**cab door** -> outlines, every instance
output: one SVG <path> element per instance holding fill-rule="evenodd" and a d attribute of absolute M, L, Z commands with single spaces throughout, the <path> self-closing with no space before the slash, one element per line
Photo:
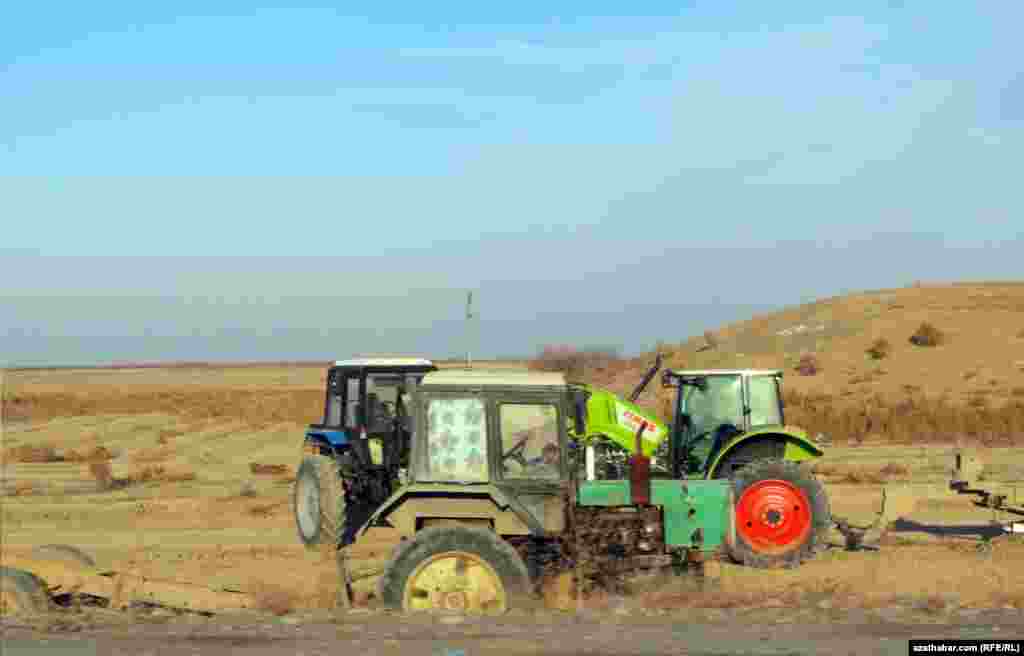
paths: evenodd
<path fill-rule="evenodd" d="M 533 533 L 543 535 L 561 532 L 564 528 L 564 507 L 562 481 L 566 479 L 566 454 L 565 409 L 560 399 L 547 396 L 524 396 L 513 398 L 500 398 L 493 401 L 495 430 L 498 442 L 495 483 L 505 494 L 516 501 Z"/>

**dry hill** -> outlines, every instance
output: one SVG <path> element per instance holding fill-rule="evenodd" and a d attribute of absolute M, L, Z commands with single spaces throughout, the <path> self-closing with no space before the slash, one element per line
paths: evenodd
<path fill-rule="evenodd" d="M 729 325 L 679 344 L 662 343 L 667 365 L 674 368 L 777 368 L 785 371 L 789 420 L 838 439 L 931 442 L 965 441 L 992 444 L 1018 444 L 1024 436 L 1024 283 L 995 282 L 913 286 L 830 298 Z M 637 382 L 653 354 L 628 362 L 602 362 L 584 368 L 583 377 L 625 393 Z M 668 399 L 655 382 L 643 399 L 645 404 L 668 416 Z"/>

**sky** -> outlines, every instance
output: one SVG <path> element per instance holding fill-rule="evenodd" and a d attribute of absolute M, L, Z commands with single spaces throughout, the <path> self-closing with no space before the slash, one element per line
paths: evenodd
<path fill-rule="evenodd" d="M 1023 197 L 1015 184 L 1024 143 L 1024 62 L 1018 37 L 1024 6 L 1017 1 L 964 3 L 889 2 L 833 3 L 677 2 L 620 3 L 567 1 L 554 16 L 548 3 L 403 3 L 355 12 L 345 3 L 292 6 L 183 0 L 175 3 L 37 2 L 8 6 L 0 23 L 0 365 L 91 364 L 122 360 L 321 360 L 367 352 L 527 356 L 548 343 L 611 346 L 632 354 L 762 312 L 851 291 L 902 286 L 917 281 L 1021 279 Z M 463 318 L 466 290 L 473 290 L 480 324 L 468 336 Z"/>

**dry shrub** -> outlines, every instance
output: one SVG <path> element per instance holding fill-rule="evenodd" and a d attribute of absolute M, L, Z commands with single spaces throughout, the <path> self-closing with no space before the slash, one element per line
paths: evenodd
<path fill-rule="evenodd" d="M 279 616 L 283 616 L 294 610 L 299 600 L 299 596 L 291 590 L 265 583 L 258 583 L 253 592 L 257 609 Z"/>
<path fill-rule="evenodd" d="M 184 434 L 183 431 L 175 429 L 161 429 L 156 440 L 158 445 L 163 446 L 169 444 L 171 440 Z"/>
<path fill-rule="evenodd" d="M 269 517 L 287 502 L 278 501 L 278 502 L 258 504 L 252 506 L 248 508 L 249 514 L 259 517 Z"/>
<path fill-rule="evenodd" d="M 718 341 L 716 337 L 712 331 L 708 330 L 703 332 L 703 335 L 707 348 L 714 349 L 718 347 Z"/>
<path fill-rule="evenodd" d="M 611 369 L 623 361 L 616 349 L 603 347 L 593 347 L 580 349 L 567 345 L 550 345 L 544 347 L 536 358 L 529 362 L 528 367 L 534 370 L 564 373 L 570 380 L 584 380 L 587 375 L 594 372 Z"/>
<path fill-rule="evenodd" d="M 240 489 L 239 495 L 243 497 L 254 497 L 258 495 L 258 492 L 254 484 L 250 481 L 244 481 Z"/>
<path fill-rule="evenodd" d="M 1017 397 L 1024 397 L 1024 387 L 1018 386 L 1019 387 L 1014 387 L 1011 391 L 1012 396 Z"/>
<path fill-rule="evenodd" d="M 196 477 L 194 473 L 186 470 L 170 471 L 161 465 L 150 465 L 137 470 L 130 474 L 127 480 L 131 483 L 140 484 L 154 482 L 181 482 L 194 480 Z"/>
<path fill-rule="evenodd" d="M 65 454 L 64 459 L 69 462 L 86 463 L 91 463 L 109 461 L 115 456 L 111 451 L 101 445 L 97 445 L 91 449 L 81 452 L 71 450 Z"/>
<path fill-rule="evenodd" d="M 938 346 L 946 341 L 946 337 L 943 332 L 929 322 L 923 322 L 909 339 L 910 343 L 917 346 L 928 347 Z"/>
<path fill-rule="evenodd" d="M 33 494 L 35 491 L 35 485 L 30 481 L 19 481 L 15 483 L 12 492 L 12 496 L 24 496 Z"/>
<path fill-rule="evenodd" d="M 249 467 L 252 474 L 257 475 L 273 475 L 278 476 L 290 474 L 290 469 L 287 465 L 281 464 L 267 464 L 252 462 Z"/>
<path fill-rule="evenodd" d="M 800 375 L 807 376 L 812 376 L 817 374 L 820 370 L 820 364 L 815 354 L 811 353 L 806 353 L 801 356 L 795 369 Z"/>
<path fill-rule="evenodd" d="M 115 486 L 115 480 L 112 473 L 112 468 L 109 462 L 105 461 L 90 462 L 89 471 L 91 475 L 96 482 L 98 487 L 101 491 L 105 491 L 111 489 Z"/>
<path fill-rule="evenodd" d="M 147 448 L 141 449 L 132 455 L 131 460 L 136 463 L 154 463 L 163 461 L 173 456 L 175 452 L 174 447 Z"/>
<path fill-rule="evenodd" d="M 52 444 L 42 444 L 40 445 L 22 445 L 5 449 L 4 460 L 8 462 L 31 463 L 46 463 L 59 462 L 63 461 L 63 457 L 58 454 L 55 448 Z"/>
<path fill-rule="evenodd" d="M 874 341 L 866 351 L 866 352 L 872 359 L 877 360 L 885 359 L 890 355 L 892 350 L 891 344 L 886 338 L 879 338 Z"/>

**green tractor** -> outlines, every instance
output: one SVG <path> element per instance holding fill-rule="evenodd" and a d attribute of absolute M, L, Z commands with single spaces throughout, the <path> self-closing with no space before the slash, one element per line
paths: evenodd
<path fill-rule="evenodd" d="M 781 370 L 737 370 L 665 371 L 662 386 L 675 390 L 673 421 L 667 424 L 634 403 L 661 367 L 661 356 L 627 401 L 607 391 L 581 384 L 572 384 L 573 389 L 586 403 L 586 434 L 574 436 L 581 442 L 585 456 L 579 460 L 586 480 L 623 479 L 626 459 L 637 450 L 633 434 L 643 425 L 645 438 L 639 448 L 644 455 L 655 456 L 654 475 L 674 479 L 730 480 L 736 500 L 737 541 L 728 548 L 733 560 L 754 567 L 795 566 L 810 558 L 826 545 L 827 534 L 833 524 L 827 494 L 821 482 L 802 464 L 824 454 L 804 430 L 785 424 L 781 394 Z"/>
<path fill-rule="evenodd" d="M 633 455 L 628 479 L 617 480 L 579 480 L 573 435 L 587 435 L 591 407 L 579 388 L 569 385 L 561 374 L 514 371 L 444 370 L 425 374 L 416 391 L 413 413 L 416 439 L 412 441 L 407 484 L 397 489 L 359 530 L 360 537 L 376 526 L 390 527 L 401 536 L 378 582 L 378 596 L 385 606 L 411 611 L 445 610 L 491 614 L 536 597 L 543 581 L 595 580 L 640 569 L 665 568 L 681 572 L 696 568 L 735 542 L 733 488 L 728 481 L 711 479 L 652 479 L 647 455 Z M 634 445 L 642 440 L 645 426 L 634 437 Z"/>

